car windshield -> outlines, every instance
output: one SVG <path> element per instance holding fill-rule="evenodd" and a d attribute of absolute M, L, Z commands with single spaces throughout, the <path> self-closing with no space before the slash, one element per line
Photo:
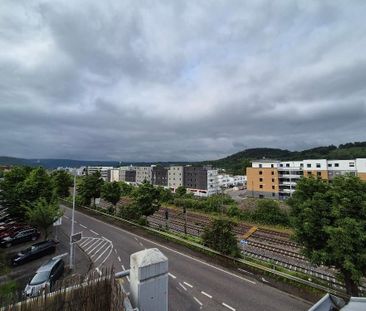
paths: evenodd
<path fill-rule="evenodd" d="M 49 271 L 40 271 L 42 272 L 38 272 L 33 278 L 30 283 L 30 285 L 35 285 L 43 283 L 48 280 L 49 275 Z"/>
<path fill-rule="evenodd" d="M 37 248 L 34 246 L 30 246 L 32 247 L 28 247 L 28 248 L 21 251 L 20 254 L 27 254 L 35 250 Z"/>

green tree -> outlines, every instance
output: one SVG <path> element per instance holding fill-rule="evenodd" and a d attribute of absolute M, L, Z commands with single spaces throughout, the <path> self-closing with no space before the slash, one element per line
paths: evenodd
<path fill-rule="evenodd" d="M 358 286 L 362 277 L 366 275 L 366 183 L 354 176 L 347 175 L 336 177 L 330 185 L 321 180 L 312 178 L 304 178 L 300 180 L 293 196 L 288 202 L 291 207 L 291 218 L 295 232 L 295 238 L 304 248 L 304 253 L 313 263 L 334 266 L 339 270 L 344 281 L 348 295 L 359 296 Z"/>
<path fill-rule="evenodd" d="M 177 187 L 177 188 L 175 192 L 175 195 L 178 197 L 182 197 L 187 193 L 187 189 L 185 187 L 181 186 Z"/>
<path fill-rule="evenodd" d="M 156 188 L 150 183 L 145 181 L 133 190 L 133 194 L 132 192 L 135 207 L 140 210 L 141 215 L 146 217 L 151 215 L 158 211 L 160 207 L 160 194 L 157 188 Z"/>
<path fill-rule="evenodd" d="M 27 177 L 22 184 L 21 189 L 23 193 L 24 198 L 27 202 L 32 203 L 36 201 L 40 198 L 44 198 L 49 203 L 53 197 L 53 187 L 50 176 L 47 172 L 43 167 L 38 167 L 33 169 Z"/>
<path fill-rule="evenodd" d="M 268 199 L 257 200 L 257 207 L 252 214 L 253 220 L 261 223 L 275 225 L 289 225 L 289 219 L 287 213 L 281 210 L 278 202 L 274 200 Z"/>
<path fill-rule="evenodd" d="M 158 189 L 160 196 L 160 201 L 166 203 L 173 203 L 174 199 L 174 197 L 170 189 L 166 189 L 162 187 L 158 187 L 157 189 Z"/>
<path fill-rule="evenodd" d="M 127 196 L 131 194 L 133 190 L 134 187 L 131 185 L 125 182 L 119 182 L 121 190 L 121 196 Z"/>
<path fill-rule="evenodd" d="M 113 207 L 113 208 L 115 212 L 116 206 L 121 197 L 121 188 L 118 182 L 114 181 L 115 182 L 108 183 L 104 183 L 102 187 L 101 192 L 102 198 L 111 203 Z"/>
<path fill-rule="evenodd" d="M 49 202 L 44 198 L 39 198 L 36 202 L 25 207 L 26 211 L 26 217 L 29 223 L 37 227 L 43 231 L 44 238 L 47 239 L 49 232 L 49 230 L 52 225 L 58 218 L 62 216 L 62 212 L 59 207 L 57 201 Z"/>
<path fill-rule="evenodd" d="M 24 194 L 22 190 L 23 183 L 29 175 L 31 171 L 30 167 L 15 166 L 9 171 L 4 174 L 4 178 L 0 182 L 0 202 L 3 206 L 8 208 L 8 212 L 13 216 L 20 217 L 24 215 L 24 210 L 21 205 L 25 202 Z"/>
<path fill-rule="evenodd" d="M 70 194 L 69 188 L 73 186 L 73 178 L 67 171 L 63 170 L 57 170 L 51 174 L 51 177 L 54 189 L 55 192 L 58 197 L 68 197 Z"/>
<path fill-rule="evenodd" d="M 104 182 L 102 178 L 101 177 L 100 172 L 96 171 L 98 172 L 92 173 L 94 174 L 84 176 L 81 180 L 78 186 L 78 194 L 81 199 L 81 203 L 85 205 L 90 205 L 91 201 L 93 202 L 93 206 L 95 206 L 95 199 L 100 197 L 101 193 L 101 189 Z"/>
<path fill-rule="evenodd" d="M 230 220 L 224 219 L 215 219 L 210 226 L 205 228 L 202 238 L 204 245 L 220 252 L 226 255 L 229 255 L 233 257 L 237 257 L 240 256 L 240 250 L 238 246 L 238 242 L 233 232 L 233 224 Z"/>

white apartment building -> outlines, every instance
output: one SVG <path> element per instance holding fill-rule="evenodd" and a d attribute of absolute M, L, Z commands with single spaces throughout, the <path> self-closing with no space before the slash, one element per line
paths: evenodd
<path fill-rule="evenodd" d="M 220 190 L 218 182 L 218 170 L 214 169 L 207 169 L 207 196 L 208 196 L 219 193 Z"/>
<path fill-rule="evenodd" d="M 169 188 L 174 192 L 178 187 L 183 186 L 183 181 L 184 175 L 183 170 L 183 166 L 170 166 L 168 169 L 168 188 Z"/>
<path fill-rule="evenodd" d="M 98 171 L 100 172 L 101 176 L 105 182 L 110 180 L 110 170 L 114 169 L 113 168 L 112 166 L 87 166 L 87 174 L 90 175 Z"/>
<path fill-rule="evenodd" d="M 116 181 L 116 182 L 120 181 L 120 170 L 118 168 L 114 168 L 110 170 L 110 174 L 109 178 L 110 177 L 109 181 L 112 182 Z"/>
<path fill-rule="evenodd" d="M 226 174 L 222 174 L 217 176 L 218 180 L 218 184 L 219 188 L 227 188 L 237 186 L 246 185 L 246 176 L 242 175 L 236 175 L 234 176 Z"/>
<path fill-rule="evenodd" d="M 145 180 L 151 183 L 152 179 L 152 168 L 154 165 L 150 166 L 146 166 L 136 167 L 136 184 L 143 183 Z"/>

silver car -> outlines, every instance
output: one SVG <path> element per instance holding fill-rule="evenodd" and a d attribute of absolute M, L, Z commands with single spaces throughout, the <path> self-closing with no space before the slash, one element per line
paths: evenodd
<path fill-rule="evenodd" d="M 47 288 L 50 292 L 56 280 L 58 280 L 62 275 L 64 271 L 64 261 L 60 258 L 55 257 L 51 259 L 40 267 L 37 271 L 35 275 L 32 279 L 26 286 L 24 292 L 25 296 L 32 297 L 36 296 L 40 294 Z"/>

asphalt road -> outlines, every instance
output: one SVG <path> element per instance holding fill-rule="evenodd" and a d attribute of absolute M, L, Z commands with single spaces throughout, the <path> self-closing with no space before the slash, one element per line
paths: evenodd
<path fill-rule="evenodd" d="M 95 268 L 100 269 L 113 265 L 117 271 L 129 269 L 129 259 L 131 254 L 146 248 L 158 248 L 169 258 L 169 310 L 243 310 L 260 310 L 283 311 L 308 310 L 310 304 L 287 294 L 265 284 L 259 282 L 250 276 L 246 277 L 198 258 L 191 254 L 183 253 L 171 245 L 163 245 L 132 233 L 76 211 L 75 217 L 76 223 L 75 232 L 82 232 L 84 239 L 78 243 L 95 262 Z M 70 227 L 71 209 L 65 208 L 63 227 L 65 231 Z"/>

